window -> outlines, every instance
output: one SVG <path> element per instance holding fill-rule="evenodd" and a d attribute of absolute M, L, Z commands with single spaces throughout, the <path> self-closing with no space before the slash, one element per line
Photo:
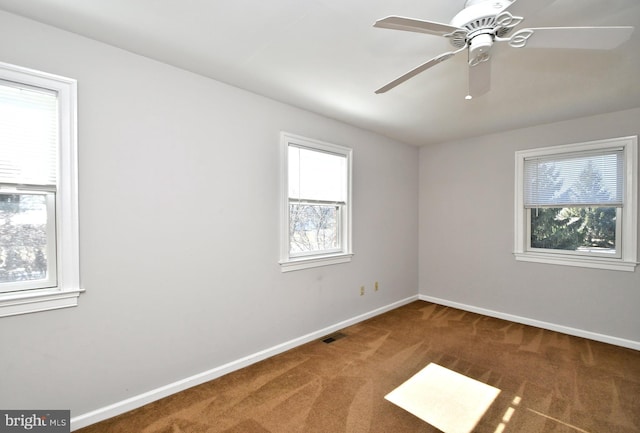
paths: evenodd
<path fill-rule="evenodd" d="M 281 256 L 280 264 L 283 272 L 313 267 L 346 262 L 351 259 L 351 158 L 352 152 L 349 148 L 296 136 L 282 132 L 281 139 L 283 166 L 282 175 Z"/>
<path fill-rule="evenodd" d="M 72 306 L 76 305 L 80 291 L 79 284 L 76 135 L 76 81 L 11 65 L 0 63 L 0 317 Z"/>
<path fill-rule="evenodd" d="M 521 151 L 516 153 L 515 257 L 519 260 L 617 270 L 634 271 L 637 261 L 637 136 Z"/>

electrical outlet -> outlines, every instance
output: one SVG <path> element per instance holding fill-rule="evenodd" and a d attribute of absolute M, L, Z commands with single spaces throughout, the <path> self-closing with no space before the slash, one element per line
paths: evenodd
<path fill-rule="evenodd" d="M 377 280 L 374 285 L 374 290 L 377 291 L 379 290 L 379 284 Z"/>
<path fill-rule="evenodd" d="M 360 294 L 362 297 L 365 293 L 365 286 L 361 286 L 360 289 Z"/>

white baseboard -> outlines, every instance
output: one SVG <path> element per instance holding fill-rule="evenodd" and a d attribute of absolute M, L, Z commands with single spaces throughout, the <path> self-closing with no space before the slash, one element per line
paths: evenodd
<path fill-rule="evenodd" d="M 330 326 L 245 357 L 192 376 L 157 388 L 84 414 L 70 418 L 71 430 L 73 431 L 124 413 L 173 394 L 217 378 L 296 347 L 360 322 L 414 301 L 418 299 L 418 294 Z"/>
<path fill-rule="evenodd" d="M 640 342 L 587 331 L 579 329 L 533 319 L 500 312 L 447 300 L 425 295 L 419 295 L 420 300 L 426 301 L 454 308 L 514 322 L 563 333 L 566 334 L 585 338 L 636 350 L 640 350 Z"/>

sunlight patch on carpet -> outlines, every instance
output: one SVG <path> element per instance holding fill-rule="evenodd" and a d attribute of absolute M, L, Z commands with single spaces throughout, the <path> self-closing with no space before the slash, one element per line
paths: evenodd
<path fill-rule="evenodd" d="M 413 376 L 397 388 L 385 396 L 386 399 L 435 427 L 446 433 L 470 433 L 501 391 L 498 389 L 433 363 L 429 365 Z"/>

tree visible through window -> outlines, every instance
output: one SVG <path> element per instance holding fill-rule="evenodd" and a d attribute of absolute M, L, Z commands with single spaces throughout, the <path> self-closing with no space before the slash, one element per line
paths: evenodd
<path fill-rule="evenodd" d="M 47 278 L 47 214 L 46 197 L 42 195 L 24 194 L 0 194 L 0 255 L 0 283 L 33 280 L 42 280 Z"/>
<path fill-rule="evenodd" d="M 77 85 L 75 80 L 0 62 L 0 317 L 75 306 L 80 292 L 79 271 L 76 117 Z"/>
<path fill-rule="evenodd" d="M 525 150 L 516 152 L 516 180 L 514 253 L 516 260 L 617 270 L 633 271 L 637 263 L 637 136 L 619 138 Z"/>
<path fill-rule="evenodd" d="M 616 253 L 616 227 L 617 207 L 587 206 L 579 207 L 565 207 L 531 208 L 531 247 L 536 248 L 581 251 L 595 251 Z M 604 202 L 610 202 L 612 194 L 604 183 L 602 174 L 590 160 L 578 177 L 575 183 L 562 193 L 565 197 L 560 200 L 579 203 L 591 201 Z M 557 167 L 554 163 L 544 165 L 539 181 L 547 182 L 547 187 L 559 194 L 563 186 L 563 182 Z"/>
<path fill-rule="evenodd" d="M 350 188 L 351 150 L 344 147 L 283 133 L 282 137 L 283 155 L 283 210 L 281 256 L 282 271 L 342 262 L 350 260 Z"/>
<path fill-rule="evenodd" d="M 338 234 L 339 211 L 340 207 L 336 205 L 326 205 L 295 203 L 290 203 L 290 253 L 294 254 L 317 251 L 330 251 L 339 248 L 339 232 Z"/>
<path fill-rule="evenodd" d="M 35 87 L 0 79 L 0 292 L 55 287 L 57 278 L 55 224 L 55 196 L 58 185 L 59 125 L 58 93 L 49 89 Z"/>

